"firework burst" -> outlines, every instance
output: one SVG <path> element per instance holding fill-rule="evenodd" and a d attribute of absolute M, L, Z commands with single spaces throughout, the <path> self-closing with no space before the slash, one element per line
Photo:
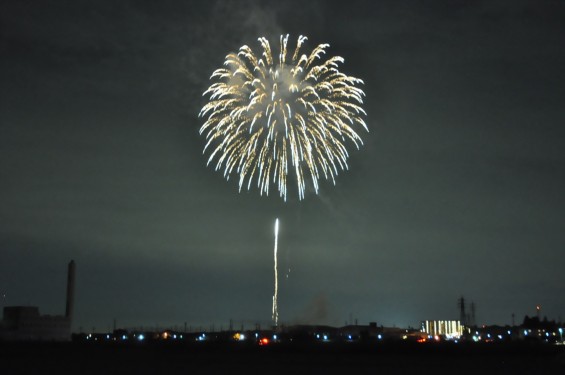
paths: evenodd
<path fill-rule="evenodd" d="M 344 60 L 336 55 L 322 62 L 322 56 L 329 44 L 319 44 L 309 55 L 301 53 L 301 47 L 308 38 L 300 35 L 293 53 L 288 52 L 288 35 L 280 37 L 280 50 L 275 60 L 267 38 L 258 38 L 263 51 L 259 57 L 246 44 L 237 52 L 226 56 L 224 67 L 216 70 L 210 78 L 213 82 L 202 96 L 209 96 L 209 101 L 202 109 L 199 116 L 207 118 L 200 131 L 207 139 L 204 152 L 209 152 L 208 164 L 214 161 L 216 170 L 223 169 L 224 177 L 229 180 L 231 174 L 239 176 L 239 191 L 246 186 L 249 190 L 255 180 L 261 194 L 268 194 L 270 185 L 275 183 L 281 197 L 287 199 L 287 181 L 290 176 L 295 176 L 300 200 L 305 196 L 306 178 L 310 178 L 314 189 L 318 194 L 320 178 L 331 179 L 334 183 L 339 171 L 347 169 L 348 152 L 345 143 L 352 142 L 358 149 L 363 141 L 354 129 L 361 128 L 369 131 L 362 117 L 367 115 L 362 107 L 364 92 L 357 86 L 364 83 L 360 79 L 343 74 L 337 68 Z"/>

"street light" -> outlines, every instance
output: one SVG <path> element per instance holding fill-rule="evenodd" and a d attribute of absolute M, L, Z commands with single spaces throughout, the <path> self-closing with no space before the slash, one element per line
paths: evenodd
<path fill-rule="evenodd" d="M 563 342 L 563 328 L 559 328 L 558 330 L 560 334 L 560 341 Z"/>

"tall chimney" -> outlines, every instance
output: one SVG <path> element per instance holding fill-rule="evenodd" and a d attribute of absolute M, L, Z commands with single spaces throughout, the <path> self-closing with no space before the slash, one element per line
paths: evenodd
<path fill-rule="evenodd" d="M 71 260 L 68 265 L 67 291 L 66 308 L 66 312 L 65 316 L 72 322 L 74 303 L 75 278 L 75 264 L 74 260 Z"/>

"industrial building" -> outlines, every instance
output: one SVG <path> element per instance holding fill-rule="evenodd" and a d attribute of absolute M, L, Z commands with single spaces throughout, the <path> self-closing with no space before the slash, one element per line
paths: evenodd
<path fill-rule="evenodd" d="M 66 306 L 65 316 L 58 316 L 40 315 L 38 306 L 8 306 L 3 308 L 3 319 L 0 326 L 0 340 L 5 341 L 69 341 L 71 338 L 71 328 L 74 305 L 75 275 L 75 263 L 72 259 L 68 266 Z"/>
<path fill-rule="evenodd" d="M 463 327 L 460 321 L 454 320 L 435 320 L 431 321 L 427 320 L 422 322 L 421 332 L 427 333 L 425 334 L 432 336 L 444 337 L 449 339 L 454 338 L 459 338 L 463 333 Z"/>

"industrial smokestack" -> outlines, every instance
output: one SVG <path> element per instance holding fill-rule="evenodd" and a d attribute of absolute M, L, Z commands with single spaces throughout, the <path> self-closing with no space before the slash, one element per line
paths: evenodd
<path fill-rule="evenodd" d="M 74 303 L 75 278 L 75 264 L 74 260 L 71 260 L 68 265 L 67 291 L 66 306 L 66 312 L 65 316 L 72 322 Z"/>

